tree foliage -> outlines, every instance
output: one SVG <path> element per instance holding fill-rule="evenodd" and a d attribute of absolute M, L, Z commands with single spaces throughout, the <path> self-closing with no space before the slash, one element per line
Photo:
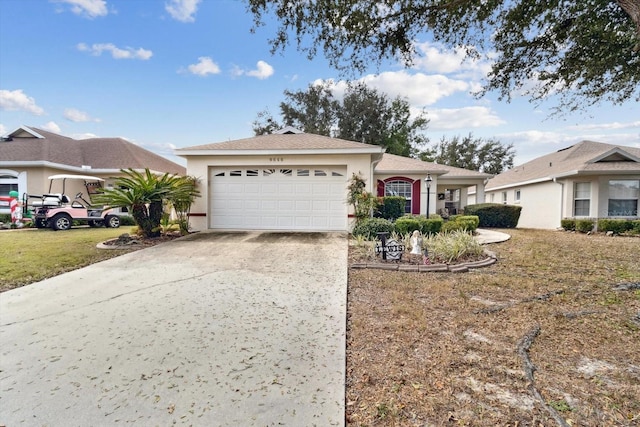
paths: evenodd
<path fill-rule="evenodd" d="M 363 83 L 349 83 L 342 100 L 338 100 L 334 95 L 329 82 L 318 85 L 309 85 L 307 90 L 294 92 L 286 90 L 284 93 L 286 100 L 279 105 L 283 123 L 279 123 L 268 111 L 260 112 L 253 124 L 253 129 L 256 135 L 271 133 L 285 126 L 291 126 L 306 132 L 386 147 L 388 153 L 406 156 L 415 155 L 419 147 L 428 142 L 426 137 L 422 132 L 428 127 L 428 120 L 424 112 L 412 119 L 409 102 L 399 96 L 392 100 L 385 94 L 368 87 Z"/>
<path fill-rule="evenodd" d="M 512 167 L 515 154 L 512 144 L 505 145 L 494 139 L 485 140 L 481 138 L 475 138 L 470 134 L 464 137 L 456 136 L 448 140 L 444 137 L 434 146 L 423 151 L 419 154 L 419 158 L 424 161 L 434 162 L 450 166 L 479 171 L 491 174 L 498 174 Z"/>
<path fill-rule="evenodd" d="M 464 48 L 470 57 L 477 58 L 485 54 L 493 63 L 482 93 L 497 91 L 503 99 L 510 100 L 514 93 L 524 93 L 534 101 L 559 93 L 559 108 L 575 109 L 607 100 L 616 103 L 640 99 L 640 4 L 637 0 L 549 0 L 545 1 L 531 0 L 515 1 L 493 0 L 482 1 L 468 0 L 346 0 L 338 2 L 331 0 L 299 1 L 279 0 L 246 0 L 256 26 L 262 25 L 264 16 L 275 15 L 280 25 L 271 43 L 273 51 L 284 49 L 292 40 L 312 59 L 321 49 L 333 66 L 343 70 L 363 71 L 373 63 L 378 65 L 385 60 L 402 60 L 409 66 L 418 54 L 415 41 L 430 33 L 435 41 L 451 48 Z"/>
<path fill-rule="evenodd" d="M 96 202 L 108 205 L 112 207 L 127 207 L 144 237 L 158 237 L 161 233 L 160 225 L 164 211 L 165 203 L 169 202 L 187 210 L 190 205 L 199 194 L 195 187 L 197 181 L 192 178 L 172 175 L 166 173 L 161 176 L 153 174 L 149 169 L 145 169 L 144 173 L 133 169 L 120 170 L 125 175 L 116 179 L 114 188 L 105 189 L 96 198 Z"/>

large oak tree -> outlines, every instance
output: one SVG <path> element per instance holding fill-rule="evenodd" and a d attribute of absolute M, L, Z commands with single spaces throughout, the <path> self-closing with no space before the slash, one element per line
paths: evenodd
<path fill-rule="evenodd" d="M 629 100 L 640 100 L 640 0 L 483 0 L 315 0 L 303 1 L 281 0 L 246 0 L 257 26 L 262 24 L 265 17 L 275 15 L 280 25 L 271 43 L 275 52 L 293 41 L 312 58 L 321 50 L 334 67 L 362 71 L 372 63 L 401 59 L 408 66 L 417 56 L 416 41 L 427 34 L 450 48 L 464 48 L 471 57 L 486 55 L 494 62 L 482 92 L 497 91 L 503 99 L 510 100 L 514 93 L 524 93 L 534 101 L 559 94 L 558 108 L 563 109 L 578 109 L 603 101 L 619 104 Z"/>
<path fill-rule="evenodd" d="M 307 132 L 370 144 L 384 146 L 388 153 L 409 157 L 417 154 L 419 150 L 428 140 L 423 131 L 427 129 L 428 121 L 424 112 L 412 117 L 408 101 L 399 97 L 392 99 L 385 94 L 367 86 L 362 82 L 349 84 L 342 99 L 336 98 L 328 81 L 322 84 L 310 85 L 306 90 L 294 91 L 284 90 L 285 100 L 280 103 L 281 122 L 275 118 L 267 111 L 260 112 L 253 124 L 253 130 L 256 135 L 271 133 L 284 126 L 291 126 Z"/>
<path fill-rule="evenodd" d="M 495 139 L 486 139 L 475 137 L 471 134 L 464 137 L 456 136 L 449 139 L 442 137 L 440 142 L 422 151 L 418 156 L 421 160 L 438 163 L 470 170 L 474 170 L 496 175 L 512 167 L 515 154 L 512 144 L 505 145 Z"/>

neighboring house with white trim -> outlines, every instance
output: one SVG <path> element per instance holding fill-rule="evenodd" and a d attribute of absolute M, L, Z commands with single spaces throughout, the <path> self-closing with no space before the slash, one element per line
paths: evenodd
<path fill-rule="evenodd" d="M 120 170 L 129 168 L 140 170 L 148 168 L 154 172 L 184 175 L 186 171 L 184 167 L 121 138 L 94 138 L 78 140 L 60 135 L 37 128 L 22 126 L 0 139 L 0 196 L 8 196 L 10 191 L 17 191 L 21 198 L 24 193 L 38 195 L 48 192 L 49 188 L 48 176 L 59 174 L 89 175 L 104 179 L 106 187 L 113 186 L 115 179 L 123 174 Z M 78 192 L 87 192 L 80 182 L 67 182 L 66 194 L 74 195 Z M 0 206 L 0 213 L 10 213 L 8 206 Z M 59 192 L 62 190 L 54 187 L 52 192 Z"/>
<path fill-rule="evenodd" d="M 288 127 L 278 133 L 178 149 L 174 153 L 187 159 L 187 174 L 200 178 L 201 197 L 192 206 L 190 223 L 196 229 L 249 230 L 347 231 L 351 225 L 350 217 L 354 214 L 346 202 L 349 182 L 353 174 L 360 174 L 367 184 L 366 190 L 376 195 L 400 195 L 408 198 L 406 213 L 427 215 L 427 176 L 431 179 L 429 183 L 429 212 L 434 214 L 448 205 L 459 210 L 466 206 L 467 188 L 474 185 L 479 194 L 483 194 L 485 181 L 490 175 L 387 154 L 383 147 L 301 132 Z"/>
<path fill-rule="evenodd" d="M 486 186 L 485 195 L 487 202 L 512 204 L 522 206 L 518 227 L 525 228 L 554 229 L 560 227 L 562 218 L 615 218 L 638 219 L 638 207 L 640 196 L 640 148 L 636 148 L 589 141 L 583 141 L 574 145 L 535 159 L 500 174 L 489 180 Z"/>

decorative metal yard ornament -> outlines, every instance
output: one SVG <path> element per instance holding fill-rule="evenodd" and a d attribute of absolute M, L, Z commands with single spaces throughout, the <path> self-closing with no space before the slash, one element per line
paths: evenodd
<path fill-rule="evenodd" d="M 382 233 L 377 233 L 380 240 L 380 242 L 376 243 L 375 250 L 376 254 L 379 255 L 381 254 L 383 260 L 400 260 L 405 249 L 404 245 L 400 244 L 394 239 L 387 239 L 389 233 L 385 232 L 380 232 Z"/>

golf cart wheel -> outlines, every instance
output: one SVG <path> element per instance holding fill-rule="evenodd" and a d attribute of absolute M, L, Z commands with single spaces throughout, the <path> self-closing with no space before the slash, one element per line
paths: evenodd
<path fill-rule="evenodd" d="M 120 225 L 120 220 L 119 216 L 115 215 L 107 215 L 105 218 L 105 226 L 108 228 L 118 228 Z"/>
<path fill-rule="evenodd" d="M 94 220 L 90 220 L 89 219 L 88 224 L 91 228 L 94 228 L 99 227 L 103 225 L 103 222 L 101 221 Z"/>
<path fill-rule="evenodd" d="M 70 216 L 65 214 L 57 214 L 50 220 L 51 226 L 54 230 L 67 230 L 71 228 L 72 224 L 72 220 Z"/>

